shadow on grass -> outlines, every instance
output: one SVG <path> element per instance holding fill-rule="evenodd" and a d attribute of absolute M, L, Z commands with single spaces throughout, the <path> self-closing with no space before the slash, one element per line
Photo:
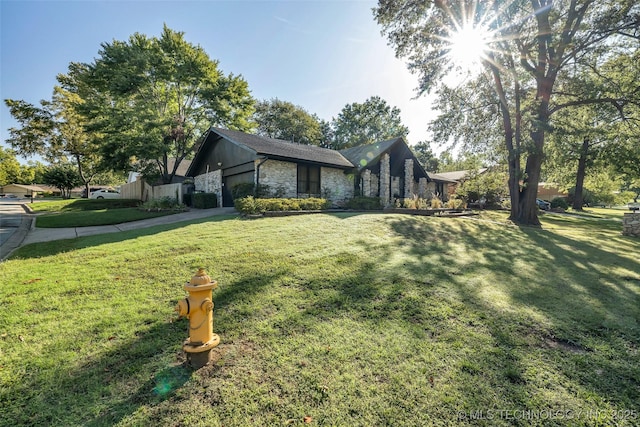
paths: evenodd
<path fill-rule="evenodd" d="M 535 354 L 539 354 L 555 366 L 567 381 L 573 380 L 596 393 L 605 402 L 620 403 L 625 410 L 640 399 L 640 370 L 637 365 L 624 363 L 628 357 L 637 357 L 640 340 L 638 328 L 640 277 L 616 273 L 617 268 L 640 273 L 640 261 L 603 249 L 599 233 L 593 227 L 577 224 L 593 239 L 577 240 L 553 232 L 525 227 L 517 228 L 508 226 L 484 228 L 466 221 L 460 224 L 460 235 L 453 236 L 451 230 L 438 229 L 437 223 L 407 219 L 391 223 L 392 228 L 410 247 L 410 252 L 420 261 L 406 266 L 418 277 L 435 270 L 440 277 L 454 285 L 462 303 L 477 313 L 491 313 L 491 317 L 481 320 L 492 335 L 498 348 L 508 356 L 501 361 L 510 361 L 504 368 L 508 381 L 525 384 L 523 352 L 517 349 L 524 344 Z M 508 309 L 497 307 L 475 286 L 474 276 L 487 274 L 503 283 L 499 287 L 516 304 Z M 518 305 L 524 310 L 532 310 L 546 320 L 543 324 L 529 315 L 518 313 Z M 478 372 L 494 369 L 489 365 L 480 363 Z M 616 237 L 622 243 L 634 245 L 633 240 Z M 455 257 L 454 244 L 458 253 L 476 255 Z"/>
<path fill-rule="evenodd" d="M 341 263 L 359 265 L 357 269 L 335 279 L 325 280 L 318 278 L 307 284 L 311 302 L 303 310 L 279 326 L 288 333 L 304 333 L 314 322 L 346 316 L 370 323 L 373 331 L 386 321 L 403 320 L 407 328 L 423 339 L 451 343 L 449 354 L 458 370 L 457 387 L 473 398 L 458 403 L 461 407 L 483 401 L 483 393 L 500 395 L 499 401 L 513 403 L 513 409 L 541 409 L 539 395 L 551 383 L 559 399 L 566 388 L 581 387 L 598 396 L 596 404 L 620 405 L 617 409 L 628 409 L 640 399 L 640 368 L 630 360 L 638 360 L 638 319 L 640 303 L 638 276 L 618 276 L 613 266 L 640 273 L 640 262 L 603 249 L 596 240 L 586 242 L 543 230 L 510 226 L 488 227 L 466 220 L 449 227 L 439 220 L 389 217 L 388 222 L 395 236 L 386 243 L 372 244 L 362 239 L 356 243 L 368 256 L 362 260 L 349 251 L 338 252 L 334 261 L 338 268 Z M 513 302 L 505 306 L 498 305 L 486 292 L 489 287 L 507 295 L 497 299 Z M 389 263 L 400 251 L 411 255 L 389 270 Z M 542 371 L 557 378 L 543 378 L 535 373 L 540 367 L 535 364 L 544 364 Z M 563 402 L 552 397 L 543 403 L 560 407 Z M 461 347 L 473 350 L 472 354 L 458 354 Z M 471 405 L 467 410 L 482 409 Z"/>
<path fill-rule="evenodd" d="M 110 338 L 107 343 L 96 343 L 97 348 L 109 346 L 109 350 L 97 352 L 97 356 L 90 356 L 77 366 L 64 368 L 58 367 L 57 371 L 37 378 L 28 385 L 21 382 L 15 389 L 5 392 L 10 399 L 4 402 L 11 411 L 0 415 L 0 421 L 11 419 L 11 425 L 76 425 L 99 426 L 114 425 L 133 415 L 142 407 L 152 409 L 166 400 L 178 399 L 181 388 L 192 378 L 195 371 L 188 367 L 181 347 L 189 332 L 188 320 L 183 318 L 173 321 L 141 324 L 134 338 L 122 340 L 116 337 Z M 285 269 L 273 273 L 244 277 L 216 292 L 214 298 L 217 305 L 227 306 L 249 298 L 286 274 Z M 205 372 L 214 373 L 218 370 L 214 367 Z"/>

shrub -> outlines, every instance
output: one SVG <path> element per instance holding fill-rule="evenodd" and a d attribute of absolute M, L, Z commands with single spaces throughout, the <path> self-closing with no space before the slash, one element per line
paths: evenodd
<path fill-rule="evenodd" d="M 217 208 L 217 195 L 214 193 L 193 193 L 192 197 L 193 207 L 199 209 Z"/>
<path fill-rule="evenodd" d="M 277 187 L 275 191 L 271 190 L 270 186 L 266 185 L 260 184 L 256 187 L 253 183 L 241 183 L 236 185 L 235 185 L 231 191 L 233 199 L 234 200 L 245 198 L 249 196 L 252 196 L 256 198 L 267 198 L 273 196 L 277 197 L 281 197 L 285 192 L 284 187 Z"/>
<path fill-rule="evenodd" d="M 551 207 L 552 209 L 557 208 L 561 208 L 565 210 L 569 208 L 569 206 L 566 198 L 562 197 L 556 197 L 551 200 Z"/>
<path fill-rule="evenodd" d="M 434 209 L 439 209 L 443 207 L 443 202 L 438 198 L 435 197 L 431 199 L 431 208 Z"/>
<path fill-rule="evenodd" d="M 249 196 L 235 200 L 234 201 L 234 205 L 237 210 L 242 213 L 247 214 L 254 214 L 258 212 L 258 206 L 256 200 L 253 196 Z"/>
<path fill-rule="evenodd" d="M 192 201 L 192 193 L 185 193 L 187 194 L 183 194 L 183 203 L 187 206 L 191 207 L 193 206 Z"/>
<path fill-rule="evenodd" d="M 318 198 L 299 199 L 291 198 L 279 198 L 261 199 L 250 196 L 235 201 L 235 208 L 240 212 L 244 214 L 254 214 L 259 212 L 272 211 L 292 211 L 321 210 L 328 209 L 330 204 L 326 199 Z"/>
<path fill-rule="evenodd" d="M 155 210 L 159 211 L 162 210 L 175 210 L 182 209 L 184 206 L 178 202 L 175 198 L 167 197 L 169 196 L 150 200 L 141 205 L 141 208 L 148 211 Z"/>
<path fill-rule="evenodd" d="M 359 196 L 360 197 L 355 197 L 347 201 L 346 206 L 348 209 L 359 210 L 381 210 L 382 208 L 379 198 L 375 197 L 371 197 Z"/>
<path fill-rule="evenodd" d="M 446 207 L 450 209 L 463 209 L 464 207 L 464 201 L 460 199 L 458 199 L 452 198 L 446 202 Z"/>
<path fill-rule="evenodd" d="M 234 186 L 231 191 L 234 201 L 238 199 L 242 199 L 251 196 L 255 196 L 255 187 L 253 183 L 241 183 Z"/>

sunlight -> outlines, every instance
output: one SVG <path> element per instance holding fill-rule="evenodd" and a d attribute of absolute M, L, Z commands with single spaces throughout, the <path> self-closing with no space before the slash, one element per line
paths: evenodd
<path fill-rule="evenodd" d="M 485 52 L 489 49 L 487 44 L 489 37 L 489 32 L 480 27 L 469 24 L 453 31 L 448 40 L 450 47 L 448 54 L 455 66 L 459 67 L 462 71 L 470 72 L 481 69 L 482 64 L 482 60 L 486 58 Z"/>

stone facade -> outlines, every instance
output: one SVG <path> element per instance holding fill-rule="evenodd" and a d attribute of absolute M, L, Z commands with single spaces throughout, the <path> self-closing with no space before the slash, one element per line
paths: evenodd
<path fill-rule="evenodd" d="M 366 197 L 372 197 L 373 194 L 371 190 L 371 181 L 372 175 L 370 170 L 367 169 L 362 172 L 361 179 L 362 179 L 361 183 L 361 187 L 362 195 Z"/>
<path fill-rule="evenodd" d="M 194 178 L 195 190 L 199 192 L 212 193 L 216 193 L 218 201 L 218 206 L 223 207 L 222 188 L 222 170 L 215 170 L 205 174 L 199 175 Z"/>
<path fill-rule="evenodd" d="M 623 229 L 622 234 L 628 236 L 636 237 L 640 237 L 640 213 L 626 213 L 623 217 Z"/>
<path fill-rule="evenodd" d="M 380 189 L 379 193 L 381 200 L 382 205 L 385 207 L 389 206 L 391 202 L 391 186 L 390 163 L 390 157 L 388 153 L 385 153 L 380 160 Z"/>
<path fill-rule="evenodd" d="M 354 188 L 353 175 L 346 175 L 343 170 L 334 168 L 322 167 L 320 182 L 323 197 L 335 204 L 340 206 L 344 204 L 344 202 L 354 197 Z"/>
<path fill-rule="evenodd" d="M 269 160 L 261 164 L 259 180 L 260 185 L 266 185 L 270 187 L 272 191 L 277 192 L 280 197 L 288 198 L 309 197 L 305 194 L 297 194 L 297 179 L 298 167 L 296 163 L 273 160 Z M 354 192 L 353 185 L 353 179 L 341 169 L 326 167 L 321 167 L 320 172 L 320 178 L 321 196 L 326 198 L 334 204 L 341 205 L 347 200 L 353 197 Z M 256 161 L 256 165 L 261 161 Z"/>
<path fill-rule="evenodd" d="M 414 188 L 414 176 L 413 172 L 414 164 L 413 159 L 405 159 L 405 178 L 404 193 L 403 197 L 409 199 L 407 198 L 412 198 L 415 193 Z"/>
<path fill-rule="evenodd" d="M 426 178 L 421 178 L 419 179 L 418 188 L 418 195 L 423 198 L 426 198 L 427 194 L 427 187 L 428 183 Z"/>
<path fill-rule="evenodd" d="M 285 198 L 297 198 L 297 166 L 295 163 L 273 160 L 270 159 L 261 164 L 259 171 L 259 184 L 269 186 L 272 191 L 276 191 L 281 194 Z M 256 169 L 262 160 L 256 160 Z"/>

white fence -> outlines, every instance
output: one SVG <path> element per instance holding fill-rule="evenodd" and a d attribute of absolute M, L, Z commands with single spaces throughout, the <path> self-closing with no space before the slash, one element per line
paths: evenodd
<path fill-rule="evenodd" d="M 144 201 L 169 197 L 173 199 L 177 199 L 179 203 L 183 203 L 183 197 L 182 184 L 170 184 L 155 186 L 148 185 L 144 180 L 140 179 L 134 182 L 122 185 L 120 189 L 120 194 L 122 199 L 134 199 Z"/>

